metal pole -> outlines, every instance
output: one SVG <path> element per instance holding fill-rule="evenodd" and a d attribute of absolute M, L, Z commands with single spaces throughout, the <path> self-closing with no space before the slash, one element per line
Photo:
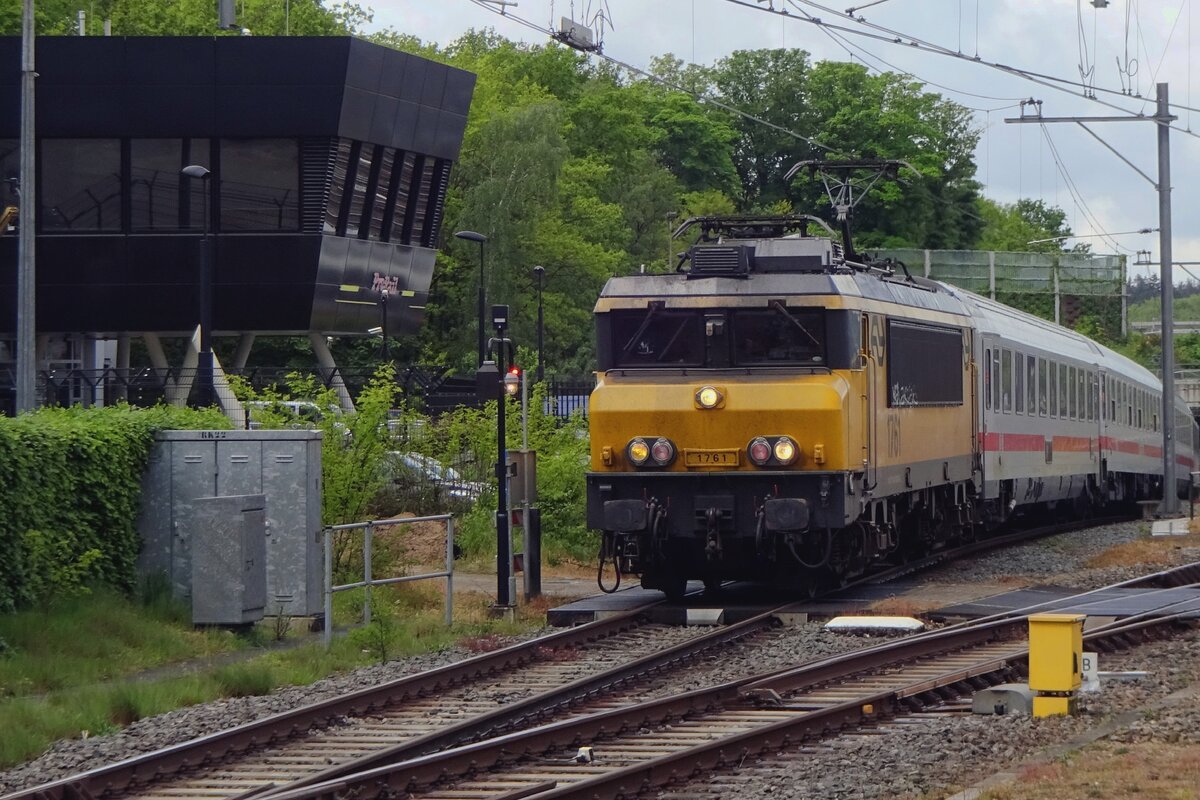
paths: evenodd
<path fill-rule="evenodd" d="M 371 621 L 371 612 L 372 566 L 373 522 L 368 522 L 365 527 L 363 552 L 364 556 L 364 595 L 363 622 L 368 625 Z"/>
<path fill-rule="evenodd" d="M 544 379 L 544 323 L 543 300 L 543 288 L 545 269 L 541 266 L 535 266 L 534 270 L 538 283 L 537 339 L 538 357 L 536 381 L 540 384 Z"/>
<path fill-rule="evenodd" d="M 452 625 L 453 617 L 453 583 L 454 561 L 454 524 L 453 517 L 447 517 L 446 569 L 447 575 L 446 579 L 445 622 L 448 627 Z"/>
<path fill-rule="evenodd" d="M 1174 402 L 1175 396 L 1173 322 L 1172 231 L 1169 124 L 1170 112 L 1167 83 L 1158 83 L 1157 88 L 1159 229 L 1160 235 L 1162 340 L 1163 430 L 1163 493 L 1162 512 L 1167 517 L 1178 515 L 1179 507 L 1175 480 L 1176 462 L 1174 430 L 1175 424 Z"/>
<path fill-rule="evenodd" d="M 484 257 L 484 242 L 481 238 L 479 242 L 480 254 L 480 273 L 477 303 L 477 315 L 478 319 L 477 336 L 478 366 L 482 366 L 485 356 L 485 336 L 484 332 L 485 320 Z M 499 372 L 503 377 L 503 369 Z"/>
<path fill-rule="evenodd" d="M 211 255 L 209 236 L 209 208 L 211 201 L 210 172 L 203 177 L 204 197 L 204 205 L 202 215 L 203 228 L 201 244 L 200 287 L 201 313 L 200 350 L 198 360 L 200 390 L 199 401 L 202 407 L 212 406 L 214 399 L 213 357 L 211 339 L 213 297 Z"/>
<path fill-rule="evenodd" d="M 35 91 L 34 21 L 33 0 L 24 0 L 22 24 L 22 66 L 19 198 L 19 218 L 17 294 L 17 367 L 15 386 L 16 413 L 20 413 L 36 409 L 36 351 L 35 292 L 36 287 L 35 244 L 37 201 L 35 166 Z"/>
<path fill-rule="evenodd" d="M 530 477 L 528 469 L 530 462 L 528 435 L 528 398 L 527 373 L 523 371 L 521 375 L 522 433 L 522 467 L 525 471 L 523 486 L 522 509 L 522 531 L 524 562 L 523 579 L 524 598 L 527 603 L 531 598 L 533 587 L 532 580 L 533 574 L 530 520 L 530 494 L 529 489 Z"/>
<path fill-rule="evenodd" d="M 514 605 L 510 589 L 510 581 L 512 562 L 510 529 L 508 511 L 506 434 L 505 428 L 506 396 L 503 380 L 507 370 L 504 336 L 504 325 L 496 325 L 498 377 L 497 384 L 497 431 L 498 453 L 495 472 L 498 484 L 497 507 L 497 606 L 506 608 Z"/>
<path fill-rule="evenodd" d="M 327 648 L 331 645 L 333 618 L 333 530 L 327 526 L 324 530 L 324 609 L 323 632 L 323 644 Z"/>
<path fill-rule="evenodd" d="M 389 346 L 388 341 L 388 311 L 387 307 L 389 294 L 388 290 L 384 289 L 381 292 L 381 312 L 382 318 L 381 325 L 383 345 L 382 348 L 383 360 L 385 363 L 390 362 Z"/>

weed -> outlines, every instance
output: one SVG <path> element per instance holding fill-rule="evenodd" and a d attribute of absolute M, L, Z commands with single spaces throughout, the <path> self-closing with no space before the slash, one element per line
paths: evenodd
<path fill-rule="evenodd" d="M 461 641 L 461 645 L 470 652 L 475 653 L 482 653 L 489 652 L 500 649 L 506 645 L 506 642 L 499 636 L 495 634 L 488 634 L 481 636 L 464 637 Z"/>
<path fill-rule="evenodd" d="M 290 616 L 285 613 L 285 602 L 281 601 L 277 605 L 272 627 L 275 642 L 283 641 L 287 636 L 292 624 L 292 620 Z"/>
<path fill-rule="evenodd" d="M 227 665 L 217 669 L 213 676 L 225 696 L 242 697 L 259 696 L 269 694 L 276 686 L 274 671 L 269 664 L 260 662 Z"/>

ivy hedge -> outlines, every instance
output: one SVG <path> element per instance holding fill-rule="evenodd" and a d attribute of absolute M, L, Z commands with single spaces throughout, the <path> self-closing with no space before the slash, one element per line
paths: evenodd
<path fill-rule="evenodd" d="M 146 409 L 120 405 L 101 408 L 49 408 L 11 418 L 0 417 L 0 612 L 27 606 L 38 600 L 38 587 L 43 576 L 34 573 L 45 568 L 47 540 L 51 540 L 55 559 L 63 563 L 48 565 L 59 570 L 86 563 L 89 580 L 129 592 L 136 584 L 136 563 L 140 541 L 135 525 L 141 498 L 141 482 L 155 431 L 167 429 L 206 429 L 231 427 L 227 419 L 216 409 L 196 410 L 163 406 Z"/>

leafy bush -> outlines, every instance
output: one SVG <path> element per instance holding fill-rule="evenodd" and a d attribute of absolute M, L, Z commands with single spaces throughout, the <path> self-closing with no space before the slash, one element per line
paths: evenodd
<path fill-rule="evenodd" d="M 58 571 L 62 577 L 74 573 L 77 584 L 86 578 L 130 593 L 136 585 L 136 560 L 140 542 L 135 523 L 141 500 L 141 480 L 156 430 L 229 428 L 229 421 L 215 409 L 197 410 L 160 406 L 145 410 L 122 405 L 103 408 L 48 408 L 14 418 L 0 418 L 0 534 L 0 611 L 29 605 L 45 587 L 45 577 Z M 36 537 L 26 536 L 31 531 L 44 532 Z"/>
<path fill-rule="evenodd" d="M 596 542 L 586 525 L 586 491 L 584 475 L 587 468 L 589 448 L 586 423 L 579 416 L 563 421 L 543 412 L 548 407 L 545 386 L 534 386 L 528 401 L 529 447 L 537 452 L 538 506 L 541 510 L 543 556 L 552 563 L 563 559 L 585 561 L 593 558 Z M 474 463 L 480 467 L 479 478 L 488 481 L 486 491 L 462 518 L 457 540 L 468 556 L 494 555 L 496 542 L 495 529 L 496 491 L 493 465 L 497 458 L 497 436 L 496 403 L 490 403 L 483 409 L 460 408 L 426 424 L 428 434 L 424 441 L 409 445 L 445 463 Z M 509 449 L 521 447 L 521 403 L 511 398 L 506 405 L 506 442 Z M 512 530 L 515 541 L 520 542 L 520 528 Z"/>

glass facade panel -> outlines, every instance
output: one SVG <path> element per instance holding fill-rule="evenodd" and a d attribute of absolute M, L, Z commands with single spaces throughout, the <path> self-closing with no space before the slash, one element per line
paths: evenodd
<path fill-rule="evenodd" d="M 347 139 L 338 139 L 334 161 L 332 179 L 323 227 L 325 233 L 334 234 L 338 233 L 338 221 L 344 201 L 346 186 L 346 179 L 351 150 L 351 141 Z"/>
<path fill-rule="evenodd" d="M 0 214 L 2 214 L 5 208 L 18 206 L 16 187 L 16 182 L 19 177 L 19 141 L 15 139 L 0 139 Z"/>
<path fill-rule="evenodd" d="M 348 220 L 345 235 L 349 237 L 365 238 L 366 231 L 363 227 L 363 212 L 366 195 L 369 188 L 369 180 L 372 174 L 372 164 L 375 148 L 370 145 L 364 145 L 360 148 L 358 164 L 354 172 L 354 184 L 349 199 Z"/>
<path fill-rule="evenodd" d="M 122 222 L 121 148 L 119 139 L 45 139 L 41 141 L 39 224 L 43 230 L 51 232 L 86 231 L 120 231 Z"/>
<path fill-rule="evenodd" d="M 133 139 L 130 143 L 130 217 L 133 230 L 165 230 L 200 229 L 204 222 L 204 181 L 181 179 L 180 169 L 191 164 L 207 165 L 212 162 L 208 139 Z"/>
<path fill-rule="evenodd" d="M 221 230 L 226 231 L 295 231 L 299 229 L 299 142 L 292 139 L 261 139 L 239 140 L 227 139 L 221 141 L 220 182 L 221 210 Z"/>
<path fill-rule="evenodd" d="M 392 222 L 391 241 L 407 244 L 409 242 L 404 233 L 405 229 L 405 220 L 410 202 L 414 202 L 410 196 L 415 156 L 410 153 L 405 153 L 402 163 L 392 169 L 399 169 L 399 174 L 396 182 L 395 201 Z"/>
<path fill-rule="evenodd" d="M 395 150 L 391 148 L 384 148 L 378 164 L 378 177 L 376 182 L 374 198 L 371 209 L 369 229 L 369 238 L 377 241 L 384 239 L 383 222 L 388 209 L 389 190 L 391 186 L 391 179 L 395 158 Z"/>
<path fill-rule="evenodd" d="M 416 204 L 411 233 L 411 242 L 416 243 L 423 241 L 427 224 L 432 222 L 427 213 L 428 209 L 428 203 L 431 191 L 434 164 L 431 159 L 425 159 L 419 174 L 414 176 L 413 185 L 408 202 Z"/>

